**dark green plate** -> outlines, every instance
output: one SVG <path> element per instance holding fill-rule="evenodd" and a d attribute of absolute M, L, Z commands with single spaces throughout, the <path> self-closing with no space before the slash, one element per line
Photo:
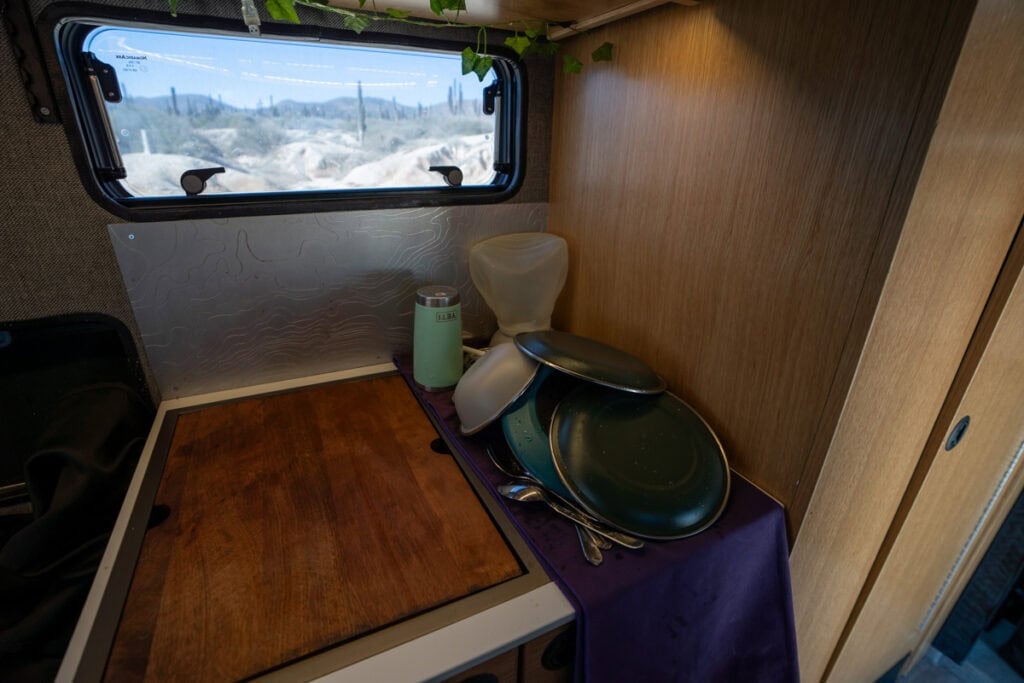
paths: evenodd
<path fill-rule="evenodd" d="M 641 360 L 623 351 L 588 338 L 553 330 L 518 333 L 513 340 L 524 353 L 542 363 L 567 374 L 605 386 L 633 393 L 654 394 L 664 391 L 666 387 L 665 381 Z"/>
<path fill-rule="evenodd" d="M 568 501 L 573 501 L 572 496 L 561 480 L 552 462 L 549 438 L 549 429 L 555 408 L 565 394 L 580 383 L 578 381 L 542 365 L 533 382 L 523 395 L 502 415 L 501 422 L 505 437 L 513 454 L 525 470 L 547 488 Z"/>
<path fill-rule="evenodd" d="M 575 499 L 589 512 L 628 533 L 652 539 L 674 539 L 696 534 L 711 525 L 723 511 L 729 494 L 730 476 L 726 457 L 713 431 L 693 409 L 669 392 L 654 396 L 639 396 L 592 385 L 583 385 L 567 395 L 555 410 L 550 430 L 550 444 L 554 468 Z"/>

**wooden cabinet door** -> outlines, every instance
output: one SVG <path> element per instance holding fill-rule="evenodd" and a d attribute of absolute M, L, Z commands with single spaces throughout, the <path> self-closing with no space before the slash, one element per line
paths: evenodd
<path fill-rule="evenodd" d="M 874 680 L 908 653 L 912 655 L 904 667 L 910 667 L 925 651 L 955 603 L 1002 522 L 1024 486 L 1024 343 L 1024 235 L 1020 230 L 952 391 L 906 497 L 906 502 L 889 536 L 891 544 L 883 560 L 877 561 L 875 579 L 862 594 L 862 609 L 855 615 L 828 679 L 835 681 Z"/>
<path fill-rule="evenodd" d="M 976 3 L 952 2 L 956 10 L 971 10 L 970 23 L 939 113 L 888 270 L 865 343 L 858 349 L 853 383 L 836 388 L 843 406 L 836 426 L 822 429 L 817 437 L 829 444 L 790 557 L 801 678 L 816 683 L 834 671 L 856 623 L 897 520 L 902 519 L 908 486 L 916 486 L 922 474 L 918 464 L 935 453 L 929 446 L 931 434 L 948 426 L 936 423 L 974 337 L 974 333 L 1024 212 L 1020 181 L 1024 174 L 1024 138 L 1019 134 L 1024 112 L 1024 4 L 1014 0 L 980 0 Z M 802 476 L 804 491 L 815 471 L 809 465 Z M 910 595 L 902 595 L 897 604 L 901 608 Z M 938 550 L 929 549 L 923 556 L 934 557 Z"/>
<path fill-rule="evenodd" d="M 571 683 L 573 679 L 575 656 L 576 630 L 574 624 L 570 624 L 540 636 L 524 644 L 521 649 L 521 683 Z"/>
<path fill-rule="evenodd" d="M 514 648 L 472 668 L 445 680 L 444 683 L 518 683 L 518 670 L 519 648 Z"/>

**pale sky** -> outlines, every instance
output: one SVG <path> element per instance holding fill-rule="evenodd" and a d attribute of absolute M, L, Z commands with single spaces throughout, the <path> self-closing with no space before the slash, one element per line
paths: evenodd
<path fill-rule="evenodd" d="M 455 80 L 461 81 L 465 99 L 480 99 L 480 90 L 494 79 L 489 76 L 481 83 L 473 73 L 463 77 L 459 54 L 415 55 L 393 50 L 258 38 L 178 34 L 170 32 L 119 28 L 101 28 L 90 34 L 82 48 L 115 68 L 124 90 L 132 97 L 168 96 L 172 85 L 178 94 L 196 94 L 222 98 L 225 104 L 245 108 L 288 100 L 315 102 L 356 95 L 357 82 L 362 81 L 364 97 L 397 98 L 398 103 L 412 106 L 447 102 L 449 85 Z"/>

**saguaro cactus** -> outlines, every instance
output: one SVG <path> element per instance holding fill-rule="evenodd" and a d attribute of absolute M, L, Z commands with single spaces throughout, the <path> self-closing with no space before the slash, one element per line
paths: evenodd
<path fill-rule="evenodd" d="M 358 138 L 361 145 L 363 142 L 366 130 L 366 115 L 361 81 L 357 81 L 357 88 L 358 114 Z"/>

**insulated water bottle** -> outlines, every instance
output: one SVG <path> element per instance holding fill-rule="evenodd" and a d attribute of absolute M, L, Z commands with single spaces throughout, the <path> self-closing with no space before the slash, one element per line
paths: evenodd
<path fill-rule="evenodd" d="M 413 361 L 413 378 L 417 385 L 428 391 L 439 391 L 452 388 L 459 382 L 462 372 L 461 309 L 459 294 L 455 288 L 447 286 L 428 286 L 417 289 L 414 320 Z"/>

